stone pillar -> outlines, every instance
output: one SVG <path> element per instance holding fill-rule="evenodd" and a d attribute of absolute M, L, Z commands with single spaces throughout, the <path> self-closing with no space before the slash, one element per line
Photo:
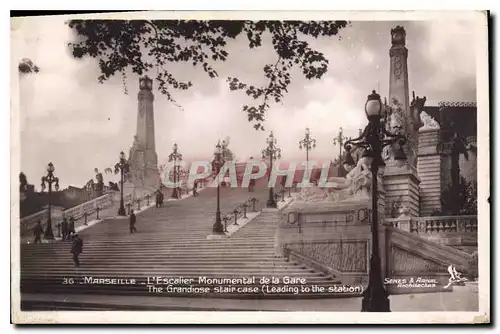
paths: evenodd
<path fill-rule="evenodd" d="M 403 166 L 393 165 L 387 165 L 384 175 L 385 205 L 391 205 L 396 202 L 400 206 L 408 207 L 410 216 L 419 216 L 419 188 L 420 180 L 418 176 L 416 168 L 415 168 L 408 164 L 401 165 Z"/>
<path fill-rule="evenodd" d="M 426 130 L 420 131 L 419 135 L 418 158 L 417 170 L 421 181 L 420 186 L 420 216 L 429 216 L 435 211 L 441 211 L 441 175 L 441 154 L 438 150 L 438 145 L 440 141 L 440 129 L 430 129 Z"/>

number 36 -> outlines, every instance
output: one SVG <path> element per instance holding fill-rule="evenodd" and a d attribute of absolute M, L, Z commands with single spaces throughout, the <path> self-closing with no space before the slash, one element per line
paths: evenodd
<path fill-rule="evenodd" d="M 63 284 L 73 284 L 75 283 L 73 278 L 63 278 Z"/>

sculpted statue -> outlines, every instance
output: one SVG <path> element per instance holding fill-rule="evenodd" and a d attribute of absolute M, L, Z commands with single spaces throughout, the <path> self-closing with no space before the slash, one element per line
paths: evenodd
<path fill-rule="evenodd" d="M 413 90 L 412 95 L 413 93 L 413 98 L 410 104 L 410 110 L 413 122 L 415 132 L 416 131 L 417 131 L 421 128 L 423 124 L 422 125 L 423 120 L 421 118 L 421 113 L 424 112 L 424 106 L 426 101 L 426 97 L 421 98 L 418 96 L 415 97 L 415 93 Z"/>
<path fill-rule="evenodd" d="M 303 187 L 299 193 L 297 199 L 306 202 L 317 202 L 324 201 L 328 198 L 328 194 L 322 189 L 316 186 L 311 186 L 309 187 Z"/>
<path fill-rule="evenodd" d="M 361 198 L 365 198 L 370 195 L 371 187 L 371 173 L 366 158 L 360 158 L 356 166 L 348 172 L 345 178 L 332 177 L 327 180 L 330 182 L 337 183 L 337 186 L 333 188 L 327 188 L 329 193 L 329 199 L 336 202 L 348 199 Z"/>
<path fill-rule="evenodd" d="M 141 149 L 139 139 L 137 135 L 134 136 L 134 141 L 132 146 L 130 150 L 129 160 L 134 160 L 136 155 L 137 151 Z"/>
<path fill-rule="evenodd" d="M 409 217 L 411 211 L 409 206 L 405 204 L 404 204 L 400 206 L 398 210 L 399 216 L 399 218 L 404 217 Z"/>
<path fill-rule="evenodd" d="M 420 127 L 420 131 L 425 130 L 436 129 L 440 129 L 440 127 L 437 121 L 431 116 L 424 111 L 422 111 L 420 115 L 421 123 L 423 124 L 421 128 Z"/>
<path fill-rule="evenodd" d="M 365 199 L 370 196 L 371 186 L 371 172 L 367 164 L 366 158 L 360 158 L 356 166 L 349 171 L 345 178 L 339 177 L 332 177 L 328 178 L 328 182 L 335 183 L 335 187 L 321 188 L 317 186 L 302 188 L 298 196 L 298 199 L 306 202 L 314 202 L 327 201 L 338 202 L 353 199 Z"/>

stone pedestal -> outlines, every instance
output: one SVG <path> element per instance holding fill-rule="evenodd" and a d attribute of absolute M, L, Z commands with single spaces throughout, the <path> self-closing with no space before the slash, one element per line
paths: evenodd
<path fill-rule="evenodd" d="M 393 203 L 399 206 L 405 206 L 409 208 L 409 216 L 419 216 L 419 188 L 420 180 L 418 176 L 416 168 L 408 164 L 406 164 L 399 166 L 395 163 L 388 163 L 384 175 L 385 205 L 392 207 Z"/>
<path fill-rule="evenodd" d="M 438 147 L 440 139 L 440 129 L 430 129 L 428 130 L 420 131 L 419 135 L 418 158 L 417 170 L 421 181 L 420 186 L 420 216 L 428 216 L 435 211 L 441 211 L 441 165 L 442 159 Z"/>

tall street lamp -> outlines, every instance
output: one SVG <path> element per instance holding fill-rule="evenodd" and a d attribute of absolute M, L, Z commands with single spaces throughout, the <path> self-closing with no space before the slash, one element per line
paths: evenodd
<path fill-rule="evenodd" d="M 309 151 L 316 147 L 316 140 L 311 138 L 310 132 L 310 128 L 306 128 L 306 131 L 304 139 L 300 140 L 299 143 L 299 149 L 303 149 L 303 147 L 306 151 L 306 161 L 308 164 L 309 156 Z"/>
<path fill-rule="evenodd" d="M 177 165 L 177 161 L 182 161 L 182 154 L 178 152 L 178 146 L 175 142 L 173 146 L 173 151 L 169 156 L 169 162 L 174 162 L 173 174 L 174 180 L 173 179 L 174 184 L 174 188 L 172 194 L 172 198 L 174 198 L 178 199 L 179 197 L 178 188 L 176 184 L 179 180 L 179 172 L 180 166 Z"/>
<path fill-rule="evenodd" d="M 339 163 L 343 162 L 342 161 L 342 149 L 344 144 L 346 140 L 351 139 L 349 138 L 344 136 L 343 133 L 343 129 L 344 128 L 340 127 L 338 135 L 333 139 L 333 144 L 335 145 L 339 145 Z M 360 134 L 361 136 L 361 131 Z"/>
<path fill-rule="evenodd" d="M 47 239 L 54 239 L 53 230 L 52 231 L 51 211 L 52 201 L 51 203 L 52 189 L 52 184 L 54 184 L 54 188 L 57 192 L 59 189 L 59 179 L 56 177 L 54 175 L 55 168 L 51 161 L 47 168 L 47 175 L 41 178 L 41 188 L 44 192 L 47 183 L 48 187 L 48 212 L 47 227 L 44 236 Z"/>
<path fill-rule="evenodd" d="M 120 184 L 120 206 L 118 211 L 118 215 L 121 216 L 126 216 L 126 212 L 124 204 L 124 196 L 123 192 L 124 184 L 124 175 L 129 172 L 130 168 L 130 164 L 129 163 L 126 159 L 124 152 L 120 152 L 119 161 L 115 166 L 115 174 L 121 173 Z"/>
<path fill-rule="evenodd" d="M 269 176 L 268 180 L 270 180 L 271 175 L 273 167 L 273 160 L 280 159 L 281 157 L 281 148 L 276 147 L 277 141 L 274 137 L 272 130 L 270 134 L 266 140 L 267 144 L 267 148 L 262 151 L 262 158 L 264 159 L 268 158 L 270 163 L 269 172 Z M 273 192 L 273 187 L 269 184 L 269 198 L 267 202 L 267 208 L 277 208 L 277 204 Z"/>
<path fill-rule="evenodd" d="M 406 160 L 406 156 L 402 148 L 406 141 L 406 137 L 400 134 L 391 133 L 386 130 L 384 125 L 381 121 L 384 111 L 380 97 L 375 91 L 371 92 L 365 105 L 365 111 L 369 122 L 359 137 L 347 141 L 344 146 L 348 153 L 344 164 L 354 167 L 354 161 L 350 153 L 352 146 L 355 146 L 364 149 L 363 156 L 371 167 L 372 181 L 372 217 L 371 221 L 372 225 L 372 252 L 370 262 L 369 283 L 367 288 L 363 294 L 362 305 L 362 311 L 367 312 L 390 312 L 390 302 L 388 298 L 388 294 L 384 288 L 382 277 L 381 262 L 379 251 L 378 218 L 378 173 L 384 174 L 385 164 L 382 158 L 382 149 L 386 146 L 398 143 L 398 147 L 394 153 L 394 160 Z"/>
<path fill-rule="evenodd" d="M 223 141 L 221 146 L 220 140 L 215 147 L 214 155 L 214 159 L 212 165 L 213 173 L 217 176 L 220 172 L 220 170 L 224 164 L 224 156 L 226 148 L 225 146 L 225 142 Z M 218 179 L 217 184 L 217 201 L 216 218 L 215 222 L 213 226 L 213 233 L 218 234 L 224 234 L 224 226 L 222 225 L 220 207 L 220 183 Z"/>

